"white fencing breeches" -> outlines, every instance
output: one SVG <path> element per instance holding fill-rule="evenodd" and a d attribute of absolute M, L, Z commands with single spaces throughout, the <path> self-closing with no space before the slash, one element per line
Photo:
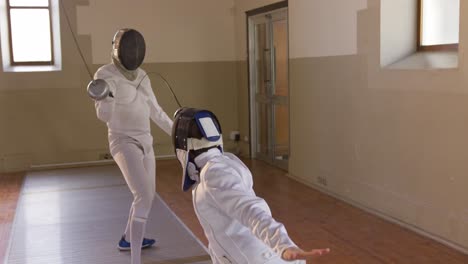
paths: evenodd
<path fill-rule="evenodd" d="M 113 156 L 121 171 L 134 198 L 130 211 L 129 218 L 125 232 L 126 238 L 130 237 L 132 260 L 132 264 L 140 264 L 141 249 L 146 223 L 152 204 L 155 194 L 155 161 L 154 152 L 151 147 L 150 153 L 144 153 L 143 147 L 140 146 L 137 141 L 133 143 L 132 141 L 119 143 L 113 150 Z"/>

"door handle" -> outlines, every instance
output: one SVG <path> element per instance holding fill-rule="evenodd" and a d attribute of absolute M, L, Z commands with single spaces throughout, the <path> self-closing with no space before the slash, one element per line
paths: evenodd
<path fill-rule="evenodd" d="M 270 82 L 271 80 L 271 74 L 270 69 L 271 63 L 270 54 L 267 54 L 271 52 L 270 49 L 264 49 L 263 52 L 263 70 L 264 78 L 265 82 Z"/>
<path fill-rule="evenodd" d="M 271 65 L 272 75 L 272 82 L 274 82 L 273 86 L 272 84 L 271 87 L 270 94 L 273 95 L 277 92 L 272 89 L 276 86 L 276 49 L 274 45 L 273 44 L 272 51 L 272 61 Z"/>

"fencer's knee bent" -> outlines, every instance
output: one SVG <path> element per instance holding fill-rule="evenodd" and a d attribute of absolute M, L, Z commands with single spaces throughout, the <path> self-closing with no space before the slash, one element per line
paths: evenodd
<path fill-rule="evenodd" d="M 136 196 L 133 203 L 134 211 L 133 213 L 134 217 L 144 219 L 148 218 L 149 213 L 151 209 L 153 201 L 155 195 L 154 192 L 146 192 L 148 193 L 143 193 Z"/>

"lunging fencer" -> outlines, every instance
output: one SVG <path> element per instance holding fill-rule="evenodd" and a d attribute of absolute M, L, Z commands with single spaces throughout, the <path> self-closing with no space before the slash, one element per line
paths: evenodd
<path fill-rule="evenodd" d="M 155 194 L 155 160 L 153 148 L 153 140 L 150 129 L 150 119 L 169 135 L 171 135 L 172 121 L 159 105 L 153 92 L 150 82 L 145 73 L 140 67 L 144 60 L 146 48 L 144 39 L 141 33 L 133 29 L 119 29 L 114 36 L 110 63 L 99 68 L 95 74 L 94 79 L 88 86 L 88 93 L 95 101 L 95 105 L 98 118 L 108 125 L 108 135 L 110 152 L 118 165 L 133 195 L 133 202 L 131 206 L 129 217 L 125 230 L 118 244 L 119 250 L 131 250 L 131 264 L 141 264 L 141 247 L 151 247 L 156 240 L 144 238 L 145 228 Z"/>
<path fill-rule="evenodd" d="M 251 171 L 234 155 L 223 151 L 223 144 L 221 127 L 215 115 L 210 111 L 191 108 L 181 108 L 175 113 L 172 135 L 175 151 L 182 168 L 182 190 L 187 191 L 192 188 L 192 194 L 194 209 L 206 236 L 209 242 L 209 253 L 214 264 L 232 263 L 241 264 L 268 264 L 305 263 L 305 260 L 314 259 L 329 252 L 329 249 L 315 249 L 308 251 L 303 251 L 290 239 L 284 226 L 273 218 L 270 210 L 266 202 L 254 193 Z"/>

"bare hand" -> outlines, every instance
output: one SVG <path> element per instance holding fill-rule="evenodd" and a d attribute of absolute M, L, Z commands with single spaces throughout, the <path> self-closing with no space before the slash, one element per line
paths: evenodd
<path fill-rule="evenodd" d="M 299 260 L 311 260 L 329 253 L 330 249 L 329 248 L 323 249 L 313 249 L 309 251 L 304 251 L 298 248 L 294 247 L 286 249 L 283 253 L 282 256 L 283 259 L 288 261 Z"/>

